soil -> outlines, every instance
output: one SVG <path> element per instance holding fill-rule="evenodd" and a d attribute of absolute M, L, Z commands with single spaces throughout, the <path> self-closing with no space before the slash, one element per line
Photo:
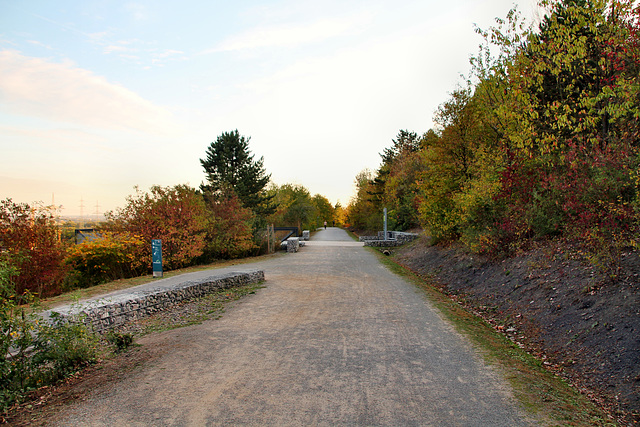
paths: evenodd
<path fill-rule="evenodd" d="M 0 424 L 8 424 L 14 426 L 44 426 L 54 420 L 63 408 L 74 402 L 86 399 L 92 391 L 107 383 L 115 383 L 127 377 L 133 370 L 151 363 L 167 351 L 162 345 L 152 345 L 157 336 L 150 333 L 201 323 L 206 320 L 219 318 L 228 306 L 243 296 L 253 293 L 263 285 L 253 284 L 245 286 L 223 290 L 198 299 L 183 302 L 171 308 L 127 324 L 114 332 L 121 334 L 130 334 L 147 345 L 134 344 L 124 352 L 117 354 L 110 354 L 95 364 L 84 368 L 54 386 L 43 387 L 30 394 L 25 402 L 15 405 L 5 413 L 0 413 Z"/>
<path fill-rule="evenodd" d="M 152 361 L 155 353 L 159 351 L 158 347 L 143 346 L 134 348 L 108 360 L 104 360 L 93 366 L 83 369 L 63 382 L 51 387 L 44 387 L 31 394 L 28 401 L 12 408 L 5 414 L 0 415 L 0 423 L 15 426 L 43 426 L 55 418 L 62 408 L 75 401 L 84 400 L 94 390 L 105 383 L 114 382 L 124 378 L 133 370 Z"/>
<path fill-rule="evenodd" d="M 620 262 L 621 270 L 615 280 L 574 256 L 567 255 L 567 251 L 550 245 L 523 253 L 508 259 L 494 260 L 466 253 L 456 246 L 441 247 L 429 245 L 427 238 L 423 238 L 392 251 L 395 260 L 419 275 L 430 280 L 451 297 L 483 317 L 498 330 L 539 358 L 546 366 L 560 374 L 624 424 L 633 425 L 640 424 L 640 258 L 636 251 L 629 250 L 623 253 Z"/>

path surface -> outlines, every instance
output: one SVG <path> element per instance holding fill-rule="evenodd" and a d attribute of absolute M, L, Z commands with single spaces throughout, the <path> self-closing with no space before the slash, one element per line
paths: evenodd
<path fill-rule="evenodd" d="M 249 266 L 266 270 L 266 288 L 243 300 L 220 319 L 203 324 L 144 337 L 139 342 L 146 346 L 158 346 L 162 355 L 118 383 L 104 385 L 83 402 L 74 405 L 58 419 L 57 425 L 194 425 L 325 425 L 364 426 L 377 425 L 400 426 L 422 425 L 445 426 L 518 426 L 527 424 L 503 380 L 482 362 L 469 343 L 444 322 L 419 290 L 383 267 L 372 253 L 351 240 L 343 230 L 330 228 L 318 232 L 310 243 L 296 253 Z"/>

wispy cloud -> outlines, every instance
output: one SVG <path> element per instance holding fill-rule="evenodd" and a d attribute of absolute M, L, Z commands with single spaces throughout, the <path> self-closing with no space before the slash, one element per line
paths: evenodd
<path fill-rule="evenodd" d="M 174 58 L 178 55 L 184 55 L 183 51 L 169 49 L 163 51 L 157 52 L 153 55 L 158 59 L 162 59 L 169 58 L 171 57 Z"/>
<path fill-rule="evenodd" d="M 356 32 L 372 18 L 366 14 L 332 19 L 325 19 L 310 23 L 295 25 L 285 25 L 266 27 L 259 27 L 226 39 L 214 47 L 203 52 L 203 54 L 228 51 L 237 51 L 273 47 L 293 47 L 323 41 L 335 37 Z"/>
<path fill-rule="evenodd" d="M 54 49 L 52 47 L 39 41 L 35 40 L 27 40 L 28 43 L 34 45 L 39 46 L 50 50 Z"/>
<path fill-rule="evenodd" d="M 158 106 L 127 89 L 89 71 L 77 67 L 70 63 L 53 63 L 43 59 L 27 57 L 15 51 L 5 50 L 0 52 L 0 109 L 13 114 L 42 117 L 55 122 L 63 122 L 106 129 L 121 129 L 135 130 L 153 133 L 165 133 L 170 131 L 173 116 L 165 109 Z"/>
<path fill-rule="evenodd" d="M 129 47 L 121 45 L 108 45 L 104 47 L 103 52 L 106 54 L 116 53 L 131 52 L 137 52 L 137 49 L 133 49 Z"/>
<path fill-rule="evenodd" d="M 38 14 L 32 13 L 31 15 L 37 18 L 59 27 L 65 30 L 90 38 L 91 35 L 74 27 L 70 25 L 61 23 L 57 21 L 44 16 Z"/>
<path fill-rule="evenodd" d="M 159 49 L 155 47 L 148 47 L 152 44 L 136 39 L 132 40 L 121 40 L 114 43 L 106 44 L 103 48 L 103 53 L 107 55 L 116 55 L 122 59 L 135 62 L 139 65 L 148 64 L 156 66 L 163 66 L 167 62 L 184 60 L 189 59 L 182 50 L 168 49 Z"/>

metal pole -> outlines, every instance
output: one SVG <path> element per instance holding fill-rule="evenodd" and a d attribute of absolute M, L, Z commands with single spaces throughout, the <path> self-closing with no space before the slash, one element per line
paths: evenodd
<path fill-rule="evenodd" d="M 383 211 L 384 215 L 384 239 L 386 242 L 387 238 L 387 208 L 385 207 Z"/>

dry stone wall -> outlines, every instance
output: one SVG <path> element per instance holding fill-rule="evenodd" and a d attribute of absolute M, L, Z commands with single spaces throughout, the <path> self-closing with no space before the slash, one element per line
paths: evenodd
<path fill-rule="evenodd" d="M 66 308 L 50 310 L 60 314 L 63 318 L 80 319 L 86 324 L 92 326 L 95 331 L 103 332 L 137 319 L 143 318 L 161 310 L 169 308 L 184 301 L 203 296 L 216 291 L 242 285 L 258 283 L 264 280 L 264 271 L 259 270 L 249 272 L 233 273 L 207 277 L 199 280 L 183 282 L 170 287 L 136 293 L 134 292 L 121 295 L 111 296 L 105 299 Z M 51 313 L 45 313 L 44 318 L 48 317 Z"/>
<path fill-rule="evenodd" d="M 414 240 L 420 236 L 416 233 L 412 233 L 393 231 L 388 231 L 386 241 L 385 238 L 384 231 L 379 231 L 377 236 L 359 236 L 359 241 L 364 242 L 364 246 L 377 247 L 393 247 L 400 246 L 406 243 Z"/>
<path fill-rule="evenodd" d="M 405 242 L 397 240 L 393 240 L 390 239 L 386 240 L 367 240 L 364 242 L 364 246 L 371 247 L 395 247 L 403 245 Z"/>

